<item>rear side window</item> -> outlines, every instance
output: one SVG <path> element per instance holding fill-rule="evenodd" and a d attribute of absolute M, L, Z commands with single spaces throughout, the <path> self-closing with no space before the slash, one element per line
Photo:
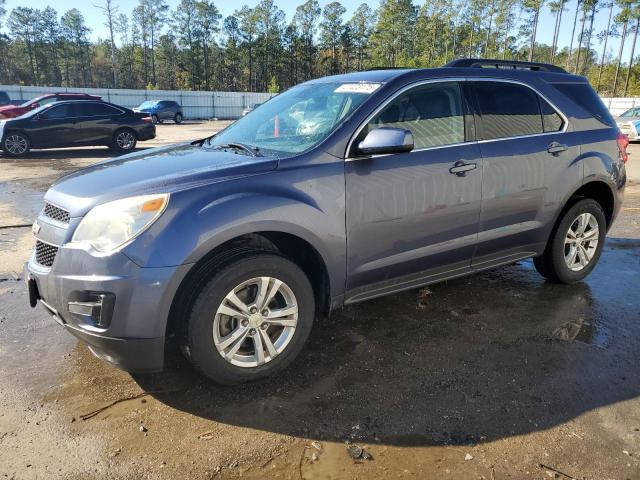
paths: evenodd
<path fill-rule="evenodd" d="M 564 120 L 560 115 L 547 101 L 540 97 L 539 98 L 540 106 L 543 122 L 544 132 L 556 132 L 562 130 L 564 124 Z"/>
<path fill-rule="evenodd" d="M 504 138 L 544 133 L 543 123 L 537 94 L 529 88 L 522 85 L 500 82 L 481 81 L 483 82 L 474 82 L 482 121 L 482 130 L 480 134 L 480 139 L 484 140 Z"/>
<path fill-rule="evenodd" d="M 557 83 L 552 85 L 562 93 L 585 110 L 594 117 L 603 123 L 609 126 L 614 126 L 615 123 L 610 113 L 602 101 L 588 83 Z"/>
<path fill-rule="evenodd" d="M 76 106 L 77 116 L 105 116 L 118 115 L 122 113 L 121 111 L 110 106 L 105 104 L 99 103 L 77 103 Z"/>
<path fill-rule="evenodd" d="M 364 135 L 373 129 L 383 127 L 404 128 L 412 132 L 416 149 L 460 143 L 465 141 L 464 115 L 459 84 L 454 82 L 421 85 L 409 90 L 397 97 L 369 122 L 365 130 Z"/>

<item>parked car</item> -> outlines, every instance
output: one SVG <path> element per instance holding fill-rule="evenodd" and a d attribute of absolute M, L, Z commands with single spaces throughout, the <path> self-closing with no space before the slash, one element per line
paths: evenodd
<path fill-rule="evenodd" d="M 0 106 L 2 106 L 11 104 L 11 100 L 9 96 L 6 91 L 0 91 Z"/>
<path fill-rule="evenodd" d="M 16 118 L 32 110 L 54 102 L 66 100 L 92 100 L 97 101 L 101 100 L 101 97 L 80 93 L 55 93 L 53 94 L 47 94 L 17 105 L 7 105 L 0 107 L 0 118 Z"/>
<path fill-rule="evenodd" d="M 134 149 L 137 142 L 155 138 L 155 128 L 149 117 L 145 119 L 138 118 L 131 110 L 101 101 L 81 100 L 83 101 L 66 101 L 47 104 L 14 119 L 0 120 L 0 144 L 4 153 L 10 156 L 20 156 L 32 149 L 82 146 L 93 145 L 106 145 L 118 151 L 127 152 Z"/>
<path fill-rule="evenodd" d="M 622 133 L 628 136 L 629 140 L 634 141 L 640 140 L 640 107 L 636 107 L 628 110 L 615 118 L 615 120 Z"/>
<path fill-rule="evenodd" d="M 136 112 L 140 112 L 148 114 L 152 119 L 154 124 L 161 123 L 165 120 L 172 120 L 178 124 L 182 122 L 183 118 L 182 108 L 179 102 L 167 100 L 150 100 L 142 103 L 136 108 L 132 109 Z"/>
<path fill-rule="evenodd" d="M 216 382 L 230 385 L 278 373 L 300 353 L 316 319 L 341 306 L 469 274 L 532 257 L 536 269 L 549 280 L 569 284 L 583 280 L 598 263 L 606 234 L 620 209 L 626 179 L 627 141 L 586 79 L 545 64 L 462 59 L 436 69 L 378 70 L 321 78 L 295 86 L 209 139 L 138 153 L 95 165 L 62 178 L 46 192 L 44 208 L 33 225 L 37 244 L 25 270 L 32 307 L 39 300 L 61 325 L 86 343 L 95 355 L 129 371 L 154 371 L 163 368 L 166 350 L 177 344 L 197 369 Z"/>
<path fill-rule="evenodd" d="M 250 106 L 244 108 L 242 112 L 242 116 L 245 116 L 252 111 L 262 104 L 263 103 L 256 103 L 249 105 Z"/>

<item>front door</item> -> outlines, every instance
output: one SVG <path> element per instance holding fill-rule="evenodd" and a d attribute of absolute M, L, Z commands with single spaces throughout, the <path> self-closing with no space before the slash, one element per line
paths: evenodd
<path fill-rule="evenodd" d="M 360 300 L 419 284 L 430 278 L 454 276 L 468 271 L 475 246 L 480 212 L 482 167 L 478 144 L 469 141 L 473 135 L 459 82 L 422 83 L 397 95 L 370 120 L 354 141 L 345 164 L 346 188 L 347 272 L 347 302 Z M 358 157 L 355 148 L 367 132 L 380 127 L 404 128 L 412 131 L 415 146 L 412 152 L 380 156 Z"/>
<path fill-rule="evenodd" d="M 73 108 L 73 104 L 62 104 L 55 105 L 36 116 L 33 116 L 31 120 L 30 137 L 32 141 L 32 146 L 36 148 L 41 148 L 62 147 L 72 145 L 73 141 L 74 113 Z"/>

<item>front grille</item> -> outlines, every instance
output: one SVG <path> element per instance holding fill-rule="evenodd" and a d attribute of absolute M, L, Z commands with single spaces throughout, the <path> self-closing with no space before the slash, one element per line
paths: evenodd
<path fill-rule="evenodd" d="M 70 216 L 69 212 L 52 204 L 45 202 L 44 211 L 44 215 L 55 220 L 59 222 L 68 224 L 70 221 Z"/>
<path fill-rule="evenodd" d="M 48 267 L 52 266 L 56 255 L 58 250 L 58 247 L 37 240 L 35 250 L 35 258 L 37 263 L 44 266 Z"/>

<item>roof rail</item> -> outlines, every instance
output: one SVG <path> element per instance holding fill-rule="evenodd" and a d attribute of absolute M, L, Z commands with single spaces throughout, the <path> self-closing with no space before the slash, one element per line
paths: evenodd
<path fill-rule="evenodd" d="M 384 66 L 374 66 L 366 69 L 365 71 L 369 71 L 390 70 L 402 70 L 415 69 L 412 67 L 406 67 L 398 66 L 394 67 Z"/>
<path fill-rule="evenodd" d="M 550 72 L 567 74 L 568 72 L 564 69 L 555 65 L 535 62 L 528 62 L 509 60 L 488 59 L 466 58 L 462 58 L 451 61 L 443 67 L 480 68 L 514 69 Z"/>

